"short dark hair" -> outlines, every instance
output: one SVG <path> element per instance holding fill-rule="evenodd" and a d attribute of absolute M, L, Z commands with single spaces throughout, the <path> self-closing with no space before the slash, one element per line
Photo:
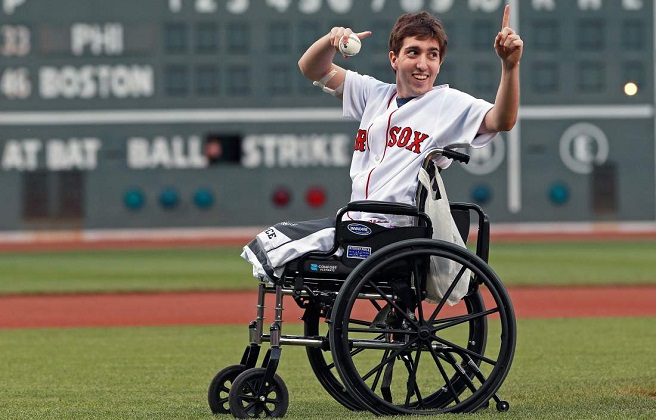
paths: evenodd
<path fill-rule="evenodd" d="M 422 40 L 433 39 L 437 41 L 440 47 L 440 59 L 443 60 L 446 53 L 448 40 L 447 36 L 441 21 L 427 12 L 423 11 L 415 14 L 406 14 L 402 15 L 398 18 L 391 31 L 388 44 L 390 51 L 393 51 L 395 55 L 399 55 L 402 46 L 405 38 L 411 37 L 415 37 Z"/>

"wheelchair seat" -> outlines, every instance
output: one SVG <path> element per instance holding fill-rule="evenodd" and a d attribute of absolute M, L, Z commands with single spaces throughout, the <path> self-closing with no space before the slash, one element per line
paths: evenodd
<path fill-rule="evenodd" d="M 407 204 L 370 201 L 358 201 L 350 203 L 338 211 L 336 218 L 335 243 L 332 249 L 326 252 L 310 252 L 286 264 L 282 279 L 283 284 L 299 290 L 305 286 L 325 291 L 337 291 L 354 268 L 365 259 L 378 250 L 393 243 L 407 239 L 430 238 L 432 234 L 432 226 L 427 215 L 413 206 Z M 419 221 L 416 225 L 390 228 L 366 221 L 354 220 L 343 220 L 343 216 L 350 211 L 361 211 L 385 214 L 398 214 L 416 217 Z"/>

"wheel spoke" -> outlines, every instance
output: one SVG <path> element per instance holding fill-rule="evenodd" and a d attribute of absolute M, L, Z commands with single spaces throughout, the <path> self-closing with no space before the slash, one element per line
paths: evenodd
<path fill-rule="evenodd" d="M 406 310 L 405 310 L 398 305 L 395 300 L 389 298 L 372 280 L 368 280 L 367 283 L 369 285 L 386 301 L 397 311 L 397 315 L 403 316 L 415 329 L 418 328 L 417 321 L 409 316 Z"/>
<path fill-rule="evenodd" d="M 442 338 L 434 336 L 434 340 L 452 349 L 455 353 L 459 354 L 463 353 L 468 355 L 474 358 L 485 362 L 493 366 L 496 365 L 496 361 L 493 360 L 484 356 L 483 355 L 462 347 L 456 344 Z"/>
<path fill-rule="evenodd" d="M 377 310 L 380 311 L 382 308 L 379 303 L 375 300 L 370 300 L 371 305 Z"/>
<path fill-rule="evenodd" d="M 452 397 L 456 403 L 461 403 L 451 381 L 443 367 L 439 357 L 436 351 L 429 345 L 429 350 L 444 381 L 451 394 Z"/>
<path fill-rule="evenodd" d="M 251 395 L 256 396 L 257 394 L 257 389 L 259 388 L 258 384 L 259 385 L 258 381 L 254 381 L 250 380 L 252 381 L 247 381 L 245 385 L 247 386 L 250 391 L 251 392 L 247 395 Z"/>
<path fill-rule="evenodd" d="M 483 373 L 480 370 L 477 364 L 468 356 L 464 356 L 466 359 L 467 364 L 473 371 L 478 380 L 482 383 L 484 383 L 487 379 Z"/>
<path fill-rule="evenodd" d="M 244 407 L 244 411 L 248 412 L 251 411 L 257 411 L 257 407 L 254 405 L 258 402 L 255 400 L 249 403 Z M 243 397 L 242 400 L 245 400 Z"/>
<path fill-rule="evenodd" d="M 371 325 L 371 321 L 369 321 L 353 318 L 349 318 L 349 324 L 351 324 L 367 326 Z"/>
<path fill-rule="evenodd" d="M 449 353 L 444 354 L 447 360 L 455 370 L 458 375 L 463 379 L 472 393 L 476 391 L 476 387 L 471 378 L 465 371 L 463 367 L 459 364 L 457 360 L 453 355 Z"/>
<path fill-rule="evenodd" d="M 416 259 L 412 270 L 412 276 L 415 280 L 415 294 L 416 302 L 420 302 L 423 300 L 421 284 L 420 280 L 422 276 L 420 272 L 418 264 L 417 264 Z M 419 304 L 417 309 L 418 313 L 418 319 L 420 324 L 423 324 L 424 318 L 423 305 Z"/>
<path fill-rule="evenodd" d="M 436 332 L 442 330 L 470 321 L 491 315 L 492 314 L 500 312 L 499 308 L 494 308 L 479 313 L 473 314 L 464 315 L 447 319 L 446 318 L 441 320 L 435 321 L 434 325 L 439 324 L 437 327 L 431 328 L 431 332 Z"/>
<path fill-rule="evenodd" d="M 376 372 L 376 375 L 373 382 L 371 386 L 371 390 L 374 391 L 376 389 L 382 373 L 382 368 Z M 390 351 L 389 350 L 385 350 L 381 359 L 382 360 L 383 360 L 387 357 L 388 357 Z"/>
<path fill-rule="evenodd" d="M 385 365 L 398 356 L 413 344 L 417 340 L 414 340 L 405 344 L 401 349 L 395 350 L 392 354 L 387 357 L 383 357 L 380 363 L 378 364 L 368 372 L 364 375 L 360 375 L 364 382 L 365 381 L 378 370 L 382 368 Z"/>
<path fill-rule="evenodd" d="M 279 398 L 272 398 L 266 397 L 265 400 L 266 403 L 275 404 L 279 403 L 280 402 Z"/>
<path fill-rule="evenodd" d="M 466 269 L 467 268 L 463 265 L 458 273 L 452 282 L 436 308 L 433 312 L 430 318 L 428 324 L 432 324 L 439 313 L 442 309 L 453 290 L 461 279 Z"/>
<path fill-rule="evenodd" d="M 416 381 L 416 376 L 423 345 L 419 341 L 416 356 L 413 362 L 411 355 L 407 355 L 403 357 L 405 365 L 409 375 L 408 380 L 406 391 L 406 397 L 405 406 L 408 407 L 410 406 L 410 401 L 413 394 L 416 394 L 418 403 L 420 407 L 424 407 L 424 404 L 422 396 Z"/>

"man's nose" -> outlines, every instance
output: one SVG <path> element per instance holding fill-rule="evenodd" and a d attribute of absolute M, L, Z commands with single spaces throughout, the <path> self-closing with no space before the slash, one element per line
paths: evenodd
<path fill-rule="evenodd" d="M 421 70 L 425 70 L 427 67 L 427 60 L 425 56 L 423 55 L 421 55 L 417 61 L 417 68 Z"/>
<path fill-rule="evenodd" d="M 423 54 L 421 55 L 420 55 L 418 60 L 417 61 L 417 68 L 421 70 L 426 70 L 428 67 L 428 58 Z"/>

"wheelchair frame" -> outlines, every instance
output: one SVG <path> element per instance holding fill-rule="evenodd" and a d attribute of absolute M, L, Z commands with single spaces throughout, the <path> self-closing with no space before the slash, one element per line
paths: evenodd
<path fill-rule="evenodd" d="M 249 325 L 249 342 L 239 364 L 227 366 L 216 374 L 208 389 L 208 402 L 213 413 L 231 413 L 237 418 L 260 417 L 283 417 L 287 410 L 289 399 L 287 388 L 276 372 L 284 346 L 304 346 L 312 368 L 320 383 L 335 400 L 350 410 L 368 410 L 377 415 L 414 414 L 434 414 L 450 412 L 472 412 L 488 406 L 493 398 L 499 411 L 509 410 L 509 404 L 496 395 L 511 366 L 516 340 L 516 328 L 513 308 L 504 286 L 487 263 L 489 252 L 489 219 L 480 207 L 469 203 L 450 203 L 452 211 L 464 216 L 457 226 L 466 243 L 469 233 L 471 211 L 478 216 L 478 231 L 475 254 L 447 242 L 431 239 L 432 227 L 430 218 L 416 207 L 404 204 L 361 201 L 350 203 L 337 212 L 335 244 L 329 252 L 311 252 L 294 261 L 276 284 L 260 282 L 255 319 Z M 418 222 L 413 230 L 405 228 L 389 229 L 397 239 L 396 232 L 405 232 L 406 236 L 374 248 L 370 256 L 352 268 L 346 279 L 327 276 L 309 276 L 305 267 L 315 261 L 336 261 L 335 252 L 345 244 L 340 231 L 343 215 L 349 211 L 414 216 Z M 429 265 L 438 260 L 461 266 L 446 295 L 470 272 L 469 291 L 458 306 L 461 314 L 438 317 L 442 311 L 446 312 L 445 298 L 438 303 L 427 301 L 425 291 Z M 305 335 L 282 335 L 284 300 L 289 295 L 304 310 Z M 440 154 L 466 163 L 468 155 L 447 149 L 436 149 L 425 159 L 424 168 L 434 171 L 433 159 Z M 275 296 L 273 321 L 268 334 L 264 334 L 265 302 L 269 293 Z M 256 367 L 262 343 L 270 344 L 260 367 Z M 427 359 L 430 372 L 435 367 L 433 374 L 419 370 L 420 361 Z M 329 326 L 328 332 L 321 335 L 319 323 L 322 318 Z M 432 389 L 440 379 L 445 383 L 436 389 Z M 418 204 L 424 200 L 419 189 Z M 501 329 L 497 338 L 492 331 Z M 333 361 L 326 361 L 328 351 Z"/>

